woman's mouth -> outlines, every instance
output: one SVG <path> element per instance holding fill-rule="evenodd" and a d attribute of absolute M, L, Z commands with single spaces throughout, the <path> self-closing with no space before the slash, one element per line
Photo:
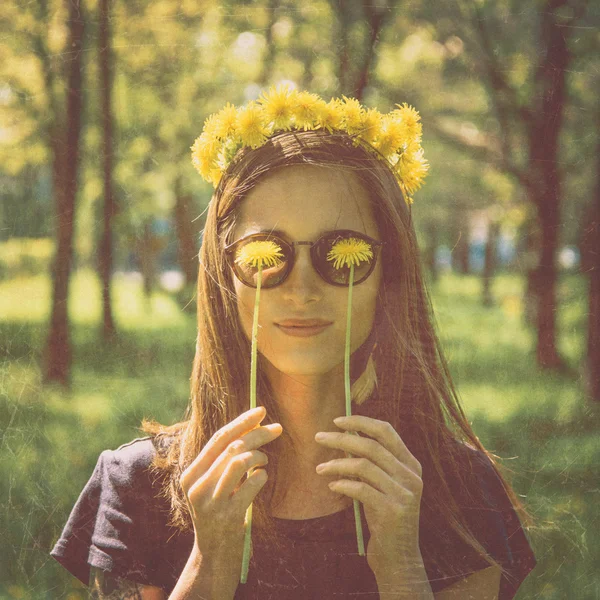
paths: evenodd
<path fill-rule="evenodd" d="M 323 331 L 333 323 L 317 319 L 304 320 L 298 319 L 290 319 L 275 324 L 286 334 L 295 337 L 308 337 L 317 335 Z"/>

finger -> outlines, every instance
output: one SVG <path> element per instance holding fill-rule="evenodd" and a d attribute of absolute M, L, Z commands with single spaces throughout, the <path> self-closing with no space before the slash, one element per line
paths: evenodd
<path fill-rule="evenodd" d="M 213 486 L 215 486 L 230 462 L 237 456 L 251 450 L 253 450 L 265 444 L 274 440 L 282 431 L 282 426 L 278 423 L 272 423 L 263 427 L 258 427 L 240 438 L 231 442 L 213 463 L 205 473 L 201 474 L 198 479 L 213 481 Z"/>
<path fill-rule="evenodd" d="M 234 493 L 237 486 L 239 488 L 242 477 L 251 470 L 261 466 L 266 466 L 268 463 L 268 456 L 259 450 L 255 450 L 250 452 L 246 452 L 235 457 L 228 463 L 215 487 L 212 497 L 215 500 L 229 499 Z"/>
<path fill-rule="evenodd" d="M 395 481 L 383 470 L 368 459 L 364 458 L 347 458 L 343 459 L 335 459 L 317 466 L 317 472 L 321 475 L 348 477 L 356 477 L 380 491 L 381 493 L 397 497 L 402 494 L 402 487 Z"/>
<path fill-rule="evenodd" d="M 252 472 L 240 487 L 238 491 L 233 495 L 231 508 L 236 512 L 244 514 L 268 480 L 268 474 L 266 470 L 259 468 Z"/>
<path fill-rule="evenodd" d="M 209 468 L 230 443 L 246 433 L 257 427 L 266 415 L 266 409 L 261 406 L 243 413 L 214 434 L 191 464 L 185 469 L 180 478 L 180 483 L 184 490 L 189 489 L 194 482 Z"/>
<path fill-rule="evenodd" d="M 391 476 L 395 476 L 397 459 L 383 446 L 375 440 L 369 438 L 351 434 L 350 432 L 345 433 L 329 432 L 320 432 L 315 438 L 318 443 L 327 447 L 332 448 L 339 449 L 356 456 L 367 458 L 382 469 Z"/>
<path fill-rule="evenodd" d="M 389 422 L 375 419 L 361 415 L 353 415 L 336 418 L 333 422 L 339 427 L 347 431 L 357 431 L 365 434 L 375 439 L 401 462 L 409 467 L 417 474 L 421 476 L 422 472 L 421 466 L 417 459 L 413 456 L 396 430 Z"/>
<path fill-rule="evenodd" d="M 344 479 L 340 479 L 333 482 L 329 483 L 329 488 L 333 491 L 357 500 L 366 506 L 376 509 L 381 507 L 386 501 L 385 495 L 371 486 L 361 481 L 356 481 Z"/>
<path fill-rule="evenodd" d="M 283 430 L 281 424 L 277 423 L 267 424 L 268 425 L 258 427 L 240 437 L 244 445 L 244 450 L 251 450 L 256 449 L 272 441 L 281 434 Z"/>
<path fill-rule="evenodd" d="M 367 458 L 388 474 L 391 478 L 399 482 L 408 489 L 418 489 L 422 483 L 421 478 L 413 471 L 403 463 L 398 460 L 393 454 L 377 441 L 373 439 L 352 434 L 352 432 L 339 433 L 333 432 L 322 432 L 315 438 L 319 443 L 328 447 L 343 450 L 350 454 Z"/>
<path fill-rule="evenodd" d="M 213 463 L 210 467 L 200 478 L 209 480 L 213 478 L 216 482 L 222 475 L 227 466 L 234 457 L 248 451 L 254 450 L 271 441 L 281 434 L 282 428 L 280 424 L 270 424 L 255 429 L 230 444 Z"/>

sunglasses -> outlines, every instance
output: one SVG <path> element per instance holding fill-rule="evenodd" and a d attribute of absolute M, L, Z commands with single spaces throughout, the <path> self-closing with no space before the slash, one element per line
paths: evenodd
<path fill-rule="evenodd" d="M 359 284 L 367 279 L 375 267 L 380 249 L 384 243 L 361 233 L 350 230 L 337 230 L 326 233 L 314 242 L 304 241 L 288 242 L 275 233 L 257 233 L 244 237 L 225 247 L 225 255 L 230 266 L 241 283 L 255 289 L 259 268 L 251 265 L 249 261 L 238 260 L 244 255 L 244 251 L 253 247 L 247 245 L 256 242 L 271 242 L 270 246 L 276 253 L 276 259 L 262 267 L 261 288 L 273 288 L 283 283 L 291 272 L 295 259 L 295 245 L 310 245 L 310 254 L 313 267 L 324 281 L 334 286 L 348 287 L 350 279 L 350 267 L 345 265 L 337 269 L 331 253 L 338 242 L 345 242 L 351 244 L 358 242 L 363 249 L 367 243 L 369 252 L 361 254 L 361 260 L 355 265 L 353 285 Z"/>

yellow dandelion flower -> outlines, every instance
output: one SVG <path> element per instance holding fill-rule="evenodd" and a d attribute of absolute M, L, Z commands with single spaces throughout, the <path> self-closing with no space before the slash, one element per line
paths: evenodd
<path fill-rule="evenodd" d="M 311 130 L 315 128 L 316 120 L 319 110 L 319 98 L 314 94 L 307 92 L 301 92 L 297 94 L 296 100 L 297 100 L 294 113 L 295 117 L 295 123 L 296 127 L 306 130 Z"/>
<path fill-rule="evenodd" d="M 237 111 L 235 107 L 228 102 L 223 109 L 216 114 L 216 121 L 214 127 L 214 135 L 219 139 L 224 140 L 229 137 L 234 135 L 235 133 L 237 118 Z"/>
<path fill-rule="evenodd" d="M 387 115 L 382 119 L 379 135 L 373 145 L 384 157 L 389 158 L 401 149 L 406 140 L 405 132 L 401 122 Z"/>
<path fill-rule="evenodd" d="M 264 93 L 258 101 L 263 108 L 266 123 L 271 123 L 274 131 L 283 130 L 291 130 L 293 118 L 297 107 L 297 92 L 291 89 L 286 85 L 280 85 L 275 88 L 271 87 L 268 91 Z"/>
<path fill-rule="evenodd" d="M 201 176 L 207 179 L 211 170 L 214 166 L 215 162 L 218 158 L 220 144 L 215 140 L 204 133 L 196 139 L 191 149 L 192 153 L 192 163 Z"/>
<path fill-rule="evenodd" d="M 237 114 L 237 118 L 236 129 L 243 145 L 248 146 L 254 149 L 262 145 L 265 141 L 268 131 L 264 123 L 264 115 L 261 107 L 254 102 L 250 102 L 246 107 L 239 110 Z"/>
<path fill-rule="evenodd" d="M 334 100 L 332 100 L 326 104 L 324 101 L 317 106 L 315 123 L 317 128 L 321 128 L 325 129 L 331 133 L 332 131 L 340 128 L 341 124 L 341 116 L 338 110 L 338 103 Z"/>
<path fill-rule="evenodd" d="M 361 139 L 371 144 L 379 135 L 382 121 L 382 116 L 376 109 L 369 109 L 362 114 L 362 127 L 360 134 Z"/>
<path fill-rule="evenodd" d="M 414 108 L 405 103 L 401 105 L 397 104 L 398 109 L 393 111 L 392 114 L 397 114 L 405 127 L 408 139 L 417 141 L 421 139 L 422 133 L 422 125 L 420 122 L 420 115 Z"/>
<path fill-rule="evenodd" d="M 355 99 L 343 96 L 343 102 L 339 104 L 338 110 L 340 111 L 342 123 L 349 135 L 359 134 L 362 128 L 363 114 L 363 109 L 359 101 Z"/>
<path fill-rule="evenodd" d="M 363 240 L 351 237 L 347 239 L 341 240 L 334 245 L 327 255 L 327 260 L 334 262 L 334 268 L 339 269 L 345 266 L 349 267 L 353 264 L 357 267 L 362 261 L 367 261 L 373 258 L 372 246 Z"/>
<path fill-rule="evenodd" d="M 218 127 L 218 113 L 215 113 L 206 118 L 204 122 L 203 129 L 203 134 L 205 134 L 209 137 L 213 137 L 216 135 L 216 131 Z"/>
<path fill-rule="evenodd" d="M 402 154 L 396 166 L 396 170 L 404 187 L 410 196 L 421 187 L 430 167 L 424 157 L 423 149 L 419 147 L 416 149 L 411 149 Z"/>
<path fill-rule="evenodd" d="M 240 265 L 245 266 L 258 267 L 266 266 L 270 267 L 277 266 L 281 261 L 281 257 L 284 256 L 279 245 L 272 241 L 264 240 L 260 241 L 250 242 L 241 246 L 238 250 L 236 254 L 235 262 Z"/>

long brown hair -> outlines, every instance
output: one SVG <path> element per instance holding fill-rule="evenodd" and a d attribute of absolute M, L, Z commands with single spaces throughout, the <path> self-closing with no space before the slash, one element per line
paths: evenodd
<path fill-rule="evenodd" d="M 377 391 L 352 411 L 390 422 L 423 468 L 422 527 L 433 527 L 445 522 L 469 548 L 492 565 L 500 567 L 470 532 L 448 482 L 464 482 L 473 469 L 465 449 L 468 445 L 488 457 L 523 521 L 530 519 L 514 492 L 499 473 L 494 455 L 487 452 L 472 430 L 461 407 L 435 332 L 432 309 L 423 278 L 411 214 L 393 174 L 379 158 L 344 134 L 308 131 L 280 133 L 258 149 L 242 149 L 223 177 L 210 203 L 200 254 L 198 285 L 198 337 L 191 381 L 191 398 L 184 421 L 170 427 L 144 420 L 141 429 L 154 437 L 158 449 L 152 466 L 165 476 L 163 493 L 171 502 L 170 525 L 183 530 L 192 529 L 191 516 L 178 480 L 185 469 L 192 462 L 212 435 L 248 408 L 250 361 L 250 344 L 239 323 L 231 272 L 225 261 L 223 247 L 230 242 L 239 204 L 260 179 L 287 165 L 310 164 L 328 168 L 351 170 L 368 192 L 381 238 L 387 244 L 382 254 L 382 282 L 377 305 L 374 359 L 377 377 Z M 254 502 L 254 534 L 272 538 L 273 526 L 268 510 L 276 494 L 278 459 L 283 444 L 293 443 L 285 431 L 277 440 L 261 448 L 269 457 L 269 480 Z M 280 422 L 279 411 L 259 358 L 256 396 L 268 411 L 264 423 Z M 440 558 L 440 565 L 454 557 Z"/>

